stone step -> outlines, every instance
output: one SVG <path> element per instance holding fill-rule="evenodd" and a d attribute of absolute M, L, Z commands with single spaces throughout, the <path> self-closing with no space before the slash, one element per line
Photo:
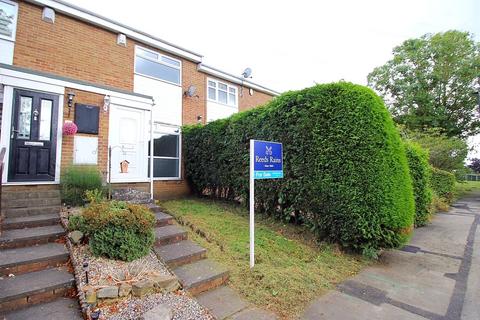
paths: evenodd
<path fill-rule="evenodd" d="M 11 249 L 0 250 L 0 276 L 7 276 L 11 274 L 17 275 L 29 272 L 42 270 L 50 267 L 54 267 L 65 263 L 68 261 L 69 255 L 68 251 L 63 244 L 52 243 L 42 245 Z"/>
<path fill-rule="evenodd" d="M 150 204 L 146 204 L 146 207 L 153 212 L 160 212 L 162 211 L 160 207 L 154 203 L 148 203 Z"/>
<path fill-rule="evenodd" d="M 59 298 L 51 302 L 34 305 L 23 309 L 10 312 L 4 315 L 6 320 L 23 320 L 27 319 L 52 320 L 84 320 L 79 307 L 77 299 L 67 298 Z"/>
<path fill-rule="evenodd" d="M 46 214 L 30 216 L 19 217 L 11 218 L 6 218 L 3 223 L 3 228 L 4 230 L 25 228 L 29 228 L 54 225 L 60 223 L 60 217 L 58 213 L 53 213 L 51 214 Z"/>
<path fill-rule="evenodd" d="M 24 191 L 12 191 L 2 190 L 2 196 L 1 194 L 2 201 L 5 200 L 30 199 L 34 199 L 57 198 L 61 198 L 60 190 L 56 189 L 48 190 L 26 190 Z"/>
<path fill-rule="evenodd" d="M 3 278 L 0 282 L 0 313 L 18 309 L 35 304 L 50 301 L 67 294 L 68 290 L 73 288 L 75 283 L 73 275 L 67 271 L 55 268 L 32 272 L 13 277 Z"/>
<path fill-rule="evenodd" d="M 22 198 L 24 199 L 18 199 L 2 200 L 2 208 L 17 208 L 38 207 L 61 206 L 61 201 L 60 197 L 55 197 L 53 198 L 40 198 L 28 199 Z"/>
<path fill-rule="evenodd" d="M 190 263 L 203 259 L 206 255 L 206 249 L 189 240 L 186 240 L 167 245 L 157 247 L 153 248 L 156 253 L 164 263 L 166 263 L 169 267 L 173 268 Z"/>
<path fill-rule="evenodd" d="M 155 243 L 157 246 L 175 243 L 180 241 L 187 240 L 187 232 L 178 226 L 176 225 L 165 225 L 167 226 L 159 227 L 155 228 L 155 236 L 156 238 Z"/>
<path fill-rule="evenodd" d="M 173 271 L 179 279 L 184 289 L 185 289 L 194 295 L 204 292 L 217 287 L 225 283 L 228 279 L 228 270 L 208 259 L 204 259 L 193 263 L 184 265 L 176 268 Z"/>
<path fill-rule="evenodd" d="M 174 220 L 173 217 L 165 213 L 161 212 L 155 212 L 156 222 L 156 226 L 159 227 L 168 225 L 172 225 Z"/>
<path fill-rule="evenodd" d="M 39 215 L 57 213 L 57 214 L 61 211 L 61 207 L 59 206 L 46 206 L 44 207 L 37 207 L 15 208 L 8 208 L 4 209 L 5 215 L 5 217 L 9 218 Z"/>
<path fill-rule="evenodd" d="M 64 228 L 59 225 L 52 226 L 46 226 L 42 227 L 30 228 L 7 230 L 3 231 L 0 237 L 0 248 L 4 249 L 11 248 L 17 248 L 39 244 L 44 244 L 50 242 L 52 242 L 65 234 Z"/>

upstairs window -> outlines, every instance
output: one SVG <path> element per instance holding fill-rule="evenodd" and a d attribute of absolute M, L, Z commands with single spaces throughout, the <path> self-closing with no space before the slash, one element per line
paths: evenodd
<path fill-rule="evenodd" d="M 168 57 L 156 52 L 142 48 L 136 46 L 135 67 L 135 73 L 141 75 L 165 81 L 179 85 L 181 84 L 181 61 Z"/>
<path fill-rule="evenodd" d="M 4 39 L 14 41 L 15 39 L 16 28 L 18 11 L 18 4 L 7 0 L 0 0 L 0 39 Z"/>
<path fill-rule="evenodd" d="M 210 79 L 207 80 L 208 88 L 208 100 L 234 107 L 237 107 L 237 87 L 229 85 L 225 83 Z"/>

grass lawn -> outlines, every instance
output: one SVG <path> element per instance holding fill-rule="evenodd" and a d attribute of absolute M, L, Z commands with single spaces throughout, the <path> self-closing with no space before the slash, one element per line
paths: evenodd
<path fill-rule="evenodd" d="M 480 190 L 480 181 L 465 181 L 463 182 L 457 182 L 455 186 L 454 193 L 454 199 L 458 199 L 467 194 L 473 191 L 475 191 Z"/>
<path fill-rule="evenodd" d="M 248 212 L 245 208 L 217 201 L 198 199 L 185 199 L 160 202 L 160 206 L 184 224 L 189 225 L 189 238 L 208 249 L 208 257 L 229 268 L 230 272 L 229 285 L 255 305 L 275 312 L 283 319 L 295 318 L 311 300 L 331 289 L 339 282 L 357 273 L 370 262 L 360 256 L 343 253 L 335 245 L 317 244 L 312 234 L 303 227 L 289 225 L 256 216 L 255 243 L 256 265 L 252 272 L 249 268 L 249 233 Z"/>

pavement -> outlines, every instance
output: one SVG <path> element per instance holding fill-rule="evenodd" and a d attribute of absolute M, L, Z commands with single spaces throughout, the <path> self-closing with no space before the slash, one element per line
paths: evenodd
<path fill-rule="evenodd" d="M 436 214 L 430 225 L 416 229 L 409 244 L 400 250 L 392 250 L 382 254 L 379 263 L 367 268 L 358 275 L 340 284 L 337 289 L 313 301 L 306 309 L 300 319 L 311 320 L 333 319 L 350 320 L 368 319 L 373 320 L 418 320 L 422 319 L 439 320 L 480 320 L 480 193 L 476 192 L 469 195 L 454 204 L 450 211 Z"/>

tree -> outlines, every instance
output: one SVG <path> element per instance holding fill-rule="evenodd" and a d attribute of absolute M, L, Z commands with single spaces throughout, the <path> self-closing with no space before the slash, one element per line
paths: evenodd
<path fill-rule="evenodd" d="M 444 33 L 428 34 L 416 39 L 409 39 L 393 49 L 393 58 L 384 65 L 376 68 L 368 76 L 368 84 L 384 98 L 396 122 L 405 125 L 410 129 L 423 130 L 430 128 L 439 128 L 443 134 L 449 136 L 466 137 L 480 132 L 480 121 L 478 117 L 477 97 L 474 93 L 473 82 L 477 80 L 480 75 L 480 43 L 474 41 L 473 37 L 470 33 L 452 30 Z"/>
<path fill-rule="evenodd" d="M 480 173 L 480 159 L 478 158 L 473 158 L 468 166 L 471 169 L 476 173 Z"/>

